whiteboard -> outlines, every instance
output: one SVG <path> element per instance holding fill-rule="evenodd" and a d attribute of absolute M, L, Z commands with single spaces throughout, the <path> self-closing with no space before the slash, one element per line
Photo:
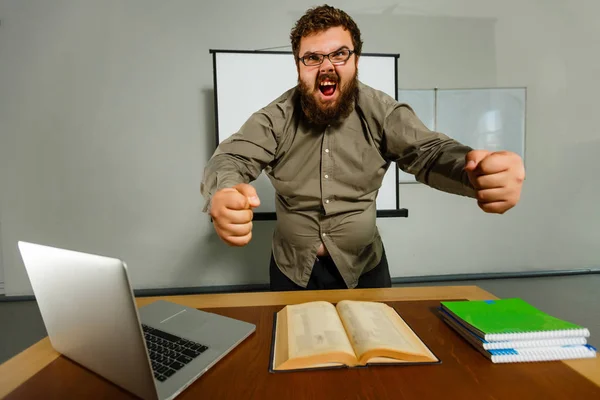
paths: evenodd
<path fill-rule="evenodd" d="M 472 148 L 493 151 L 505 150 L 515 152 L 525 159 L 526 88 L 476 88 L 474 89 L 402 89 L 398 91 L 398 101 L 409 104 L 424 124 L 431 130 L 443 133 L 459 142 Z M 417 182 L 413 175 L 400 171 L 398 177 L 398 183 L 413 183 Z"/>
<path fill-rule="evenodd" d="M 217 145 L 237 131 L 251 115 L 267 105 L 297 84 L 297 71 L 292 52 L 245 51 L 225 50 L 211 50 L 213 57 L 213 64 L 216 110 L 216 123 Z M 364 54 L 360 56 L 358 72 L 360 81 L 397 99 L 397 54 Z M 376 201 L 377 211 L 399 210 L 397 167 L 393 162 L 385 175 Z M 275 191 L 264 172 L 252 184 L 256 189 L 262 204 L 255 210 L 255 215 L 275 213 Z"/>
<path fill-rule="evenodd" d="M 526 106 L 526 88 L 482 88 L 475 89 L 438 90 L 437 99 L 436 118 L 437 130 L 472 148 L 493 151 L 505 150 L 515 152 L 525 159 L 525 128 Z"/>

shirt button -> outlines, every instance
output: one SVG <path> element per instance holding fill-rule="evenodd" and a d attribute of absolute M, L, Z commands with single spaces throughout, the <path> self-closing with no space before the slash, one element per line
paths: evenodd
<path fill-rule="evenodd" d="M 325 149 L 325 152 L 328 153 L 329 153 L 329 149 Z"/>
<path fill-rule="evenodd" d="M 328 199 L 324 202 L 328 204 L 330 201 L 329 199 Z"/>
<path fill-rule="evenodd" d="M 325 237 L 326 235 L 326 233 L 322 233 L 322 236 Z"/>
<path fill-rule="evenodd" d="M 327 173 L 324 177 L 327 179 L 328 177 Z"/>

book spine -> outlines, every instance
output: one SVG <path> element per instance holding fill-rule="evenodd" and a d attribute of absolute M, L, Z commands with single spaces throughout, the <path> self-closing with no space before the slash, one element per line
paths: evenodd
<path fill-rule="evenodd" d="M 579 329 L 573 329 L 550 331 L 520 332 L 514 332 L 494 334 L 486 334 L 484 339 L 489 342 L 520 340 L 530 340 L 551 339 L 571 337 L 584 337 L 586 338 L 590 336 L 590 331 L 586 328 Z"/>
<path fill-rule="evenodd" d="M 568 345 L 585 345 L 587 342 L 586 338 L 582 337 L 578 338 L 565 338 L 538 340 L 527 340 L 511 341 L 489 342 L 483 343 L 483 348 L 487 350 L 502 349 L 516 349 L 525 348 L 548 347 L 552 347 Z"/>
<path fill-rule="evenodd" d="M 489 350 L 491 357 L 492 363 L 506 363 L 529 362 L 547 361 L 573 359 L 588 358 L 592 358 L 596 357 L 596 349 L 588 345 L 583 346 L 573 346 L 557 347 L 530 349 L 509 349 Z"/>

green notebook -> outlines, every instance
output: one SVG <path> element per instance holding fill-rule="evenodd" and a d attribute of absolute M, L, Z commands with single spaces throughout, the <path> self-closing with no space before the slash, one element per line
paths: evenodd
<path fill-rule="evenodd" d="M 549 315 L 532 306 L 521 299 L 513 298 L 508 299 L 477 301 L 441 301 L 441 308 L 446 311 L 466 325 L 471 331 L 487 341 L 524 340 L 569 337 L 588 337 L 590 333 L 588 329 L 567 321 L 562 320 Z"/>

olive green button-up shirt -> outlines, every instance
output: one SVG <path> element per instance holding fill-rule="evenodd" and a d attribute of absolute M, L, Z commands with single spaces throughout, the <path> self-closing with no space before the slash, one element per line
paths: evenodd
<path fill-rule="evenodd" d="M 355 107 L 349 116 L 337 123 L 322 127 L 311 125 L 306 119 L 300 106 L 296 88 L 291 89 L 270 104 L 252 115 L 238 131 L 220 144 L 205 168 L 201 191 L 207 201 L 204 211 L 208 211 L 212 195 L 218 190 L 255 180 L 264 169 L 275 190 L 277 220 L 272 243 L 273 256 L 280 270 L 295 283 L 303 287 L 308 283 L 320 244 L 324 244 L 349 289 L 356 287 L 360 275 L 374 268 L 382 258 L 383 246 L 376 224 L 376 197 L 387 169 L 393 161 L 404 171 L 415 175 L 418 181 L 445 192 L 474 197 L 475 192 L 464 169 L 465 156 L 471 149 L 444 135 L 427 129 L 408 105 L 399 103 L 386 94 L 359 83 L 359 92 Z"/>

